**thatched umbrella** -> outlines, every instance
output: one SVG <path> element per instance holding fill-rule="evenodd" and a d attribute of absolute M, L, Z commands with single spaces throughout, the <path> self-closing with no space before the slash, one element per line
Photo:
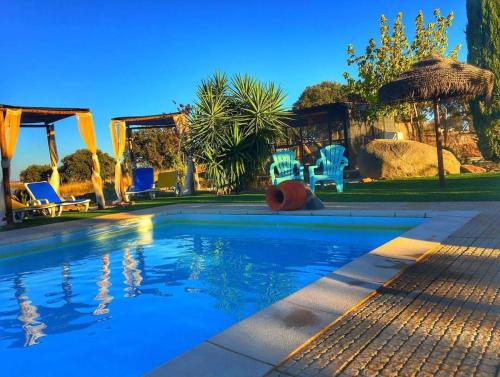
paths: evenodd
<path fill-rule="evenodd" d="M 390 103 L 402 101 L 416 102 L 433 101 L 438 163 L 439 179 L 441 188 L 445 186 L 442 146 L 442 131 L 439 116 L 439 101 L 457 97 L 472 97 L 481 96 L 490 101 L 494 84 L 494 74 L 487 70 L 446 58 L 436 54 L 433 54 L 427 58 L 414 64 L 411 69 L 403 73 L 394 80 L 382 86 L 378 92 L 379 101 L 383 103 Z"/>

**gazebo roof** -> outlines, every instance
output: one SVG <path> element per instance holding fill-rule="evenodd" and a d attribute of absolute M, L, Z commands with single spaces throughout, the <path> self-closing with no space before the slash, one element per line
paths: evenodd
<path fill-rule="evenodd" d="M 378 97 L 381 102 L 386 103 L 401 101 L 425 101 L 451 98 L 461 96 L 480 96 L 484 97 L 488 100 L 491 96 L 494 83 L 494 74 L 487 70 L 476 67 L 472 65 L 455 61 L 449 58 L 443 57 L 437 54 L 432 54 L 427 58 L 414 64 L 409 71 L 404 72 L 391 82 L 387 83 L 380 88 L 378 92 Z"/>
<path fill-rule="evenodd" d="M 174 127 L 176 126 L 175 119 L 178 116 L 182 115 L 184 113 L 178 112 L 174 113 L 167 113 L 154 115 L 138 116 L 134 116 L 116 117 L 111 120 L 118 121 L 124 121 L 127 127 L 131 128 L 135 128 Z"/>
<path fill-rule="evenodd" d="M 362 110 L 367 104 L 356 102 L 336 102 L 332 103 L 324 104 L 296 110 L 293 111 L 294 116 L 289 123 L 293 127 L 299 127 L 307 123 L 307 119 L 317 122 L 322 122 L 326 124 L 330 121 L 344 121 L 349 115 L 349 110 L 352 109 L 356 111 Z"/>
<path fill-rule="evenodd" d="M 21 120 L 21 124 L 50 124 L 75 115 L 80 112 L 89 112 L 89 108 L 69 108 L 47 107 L 38 107 L 16 106 L 0 104 L 0 111 L 4 112 L 8 109 L 22 109 Z"/>

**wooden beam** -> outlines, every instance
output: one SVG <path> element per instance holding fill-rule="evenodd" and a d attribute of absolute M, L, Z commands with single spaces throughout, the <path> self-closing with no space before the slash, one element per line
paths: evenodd
<path fill-rule="evenodd" d="M 171 128 L 175 128 L 175 125 L 170 126 L 160 125 L 139 126 L 135 126 L 133 125 L 131 126 L 127 126 L 128 129 L 133 130 L 150 129 L 154 129 Z"/>
<path fill-rule="evenodd" d="M 349 107 L 345 105 L 345 112 L 343 122 L 343 135 L 346 158 L 347 157 L 349 161 L 349 166 L 352 167 L 354 163 L 354 162 L 349 159 L 350 153 L 349 133 L 350 123 L 350 115 Z"/>
<path fill-rule="evenodd" d="M 130 161 L 132 170 L 133 168 L 134 170 L 136 166 L 135 157 L 133 150 L 133 144 L 132 131 L 131 129 L 127 127 L 126 130 L 126 153 Z"/>
<path fill-rule="evenodd" d="M 442 130 L 440 124 L 439 105 L 439 101 L 435 100 L 433 103 L 434 113 L 434 120 L 435 126 L 436 140 L 437 158 L 438 166 L 439 184 L 440 188 L 445 188 L 445 177 L 443 157 L 442 138 Z"/>
<path fill-rule="evenodd" d="M 7 159 L 2 159 L 1 165 L 2 167 L 3 185 L 5 205 L 6 215 L 6 219 L 8 224 L 13 224 L 14 220 L 12 208 L 11 196 L 10 177 L 10 161 L 6 160 Z"/>
<path fill-rule="evenodd" d="M 48 144 L 50 161 L 52 166 L 53 161 L 52 160 L 52 156 L 55 156 L 55 164 L 57 165 L 58 156 L 57 147 L 55 139 L 55 129 L 54 124 L 47 124 L 46 126 L 47 140 Z"/>
<path fill-rule="evenodd" d="M 21 124 L 20 127 L 23 128 L 46 128 L 46 124 L 44 123 L 40 123 L 42 124 Z"/>

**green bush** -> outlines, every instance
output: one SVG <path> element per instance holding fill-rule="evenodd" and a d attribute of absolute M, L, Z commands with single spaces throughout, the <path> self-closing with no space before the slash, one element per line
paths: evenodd
<path fill-rule="evenodd" d="M 21 182 L 32 182 L 47 181 L 51 174 L 52 170 L 50 165 L 46 164 L 40 165 L 36 164 L 32 164 L 25 169 L 20 172 L 20 178 Z"/>
<path fill-rule="evenodd" d="M 62 165 L 59 170 L 61 177 L 61 181 L 64 183 L 85 181 L 91 179 L 92 169 L 92 160 L 91 153 L 85 149 L 81 149 L 65 157 L 61 161 Z M 108 154 L 99 150 L 98 149 L 97 154 L 99 159 L 101 171 L 101 177 L 104 179 L 108 179 L 114 176 L 115 160 Z"/>

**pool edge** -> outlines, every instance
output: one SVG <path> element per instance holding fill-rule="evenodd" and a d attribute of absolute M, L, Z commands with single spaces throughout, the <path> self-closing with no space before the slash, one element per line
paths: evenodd
<path fill-rule="evenodd" d="M 301 211 L 293 213 L 274 213 L 282 215 L 309 215 L 367 217 L 422 217 L 428 220 L 349 263 L 234 325 L 161 366 L 147 373 L 147 377 L 176 376 L 198 376 L 202 370 L 204 376 L 256 376 L 265 374 L 300 348 L 322 333 L 324 329 L 376 293 L 377 289 L 393 280 L 425 255 L 440 246 L 442 241 L 459 229 L 478 213 L 477 211 L 426 211 L 402 210 L 398 211 L 384 210 L 323 210 L 319 212 Z M 269 211 L 227 211 L 214 209 L 210 211 L 185 210 L 176 213 L 250 214 L 273 214 Z"/>

